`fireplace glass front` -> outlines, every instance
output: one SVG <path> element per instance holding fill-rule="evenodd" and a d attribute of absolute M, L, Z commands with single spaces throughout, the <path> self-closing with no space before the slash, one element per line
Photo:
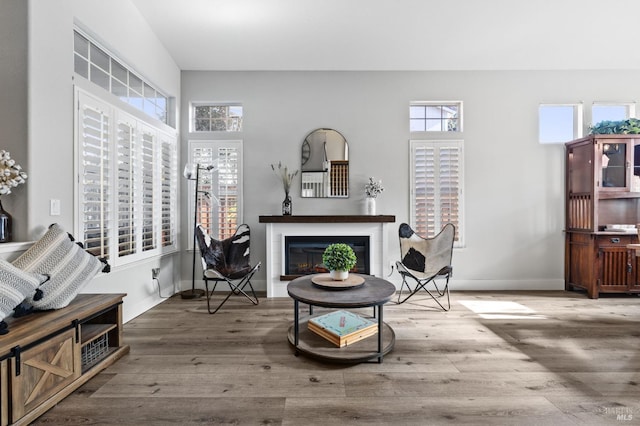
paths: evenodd
<path fill-rule="evenodd" d="M 322 255 L 327 246 L 334 243 L 345 243 L 351 246 L 355 253 L 357 261 L 351 272 L 366 274 L 370 274 L 369 247 L 369 236 L 285 236 L 285 275 L 303 275 L 328 272 L 322 261 Z"/>

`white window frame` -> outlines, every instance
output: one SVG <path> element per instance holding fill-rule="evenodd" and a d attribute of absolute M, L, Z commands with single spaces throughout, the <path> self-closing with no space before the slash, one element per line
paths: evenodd
<path fill-rule="evenodd" d="M 74 201 L 76 214 L 75 232 L 78 240 L 84 241 L 88 224 L 85 220 L 85 186 L 83 178 L 83 114 L 80 109 L 84 105 L 94 105 L 109 121 L 104 126 L 103 146 L 107 149 L 97 167 L 107 166 L 110 173 L 102 179 L 105 186 L 98 189 L 96 200 L 92 207 L 100 219 L 104 245 L 96 254 L 107 258 L 112 267 L 116 267 L 178 250 L 177 173 L 177 135 L 155 127 L 146 122 L 142 113 L 137 117 L 104 99 L 102 95 L 91 90 L 81 88 L 76 85 L 74 89 L 74 123 L 75 174 L 77 175 Z M 118 173 L 118 124 L 126 121 L 135 131 L 135 144 L 142 142 L 139 136 L 144 132 L 148 138 L 147 147 L 152 150 L 147 152 L 145 158 L 146 168 L 138 167 L 143 159 L 143 153 L 139 147 L 131 151 L 129 172 Z M 127 179 L 127 173 L 130 177 L 131 219 L 129 228 L 135 244 L 130 253 L 119 255 L 119 239 L 121 230 L 118 225 L 120 204 L 118 187 Z M 150 235 L 144 228 L 153 227 L 151 235 L 152 248 L 143 249 L 143 240 Z M 146 199 L 146 209 L 139 203 Z M 167 208 L 171 212 L 170 217 L 166 217 Z M 167 239 L 167 225 L 170 233 Z M 170 181 L 167 187 L 167 177 Z M 142 175 L 144 169 L 146 176 Z"/>
<path fill-rule="evenodd" d="M 217 154 L 221 150 L 229 149 L 237 151 L 236 176 L 237 182 L 236 195 L 237 199 L 236 214 L 236 226 L 244 223 L 243 214 L 243 142 L 240 138 L 233 140 L 188 140 L 188 156 L 187 163 L 195 164 L 195 159 L 194 154 L 196 149 L 214 150 L 214 161 L 218 158 Z M 195 180 L 188 180 L 188 195 L 188 246 L 189 250 L 193 249 L 194 212 L 196 191 L 195 188 Z M 219 173 L 224 171 L 224 166 L 219 165 L 218 169 L 213 171 L 213 179 L 217 181 L 217 185 L 212 194 L 209 195 L 212 201 L 211 206 L 214 210 L 212 217 L 219 218 L 220 212 L 219 210 L 221 199 L 224 204 L 223 196 L 219 192 L 224 188 L 224 184 L 218 180 Z M 207 229 L 207 232 L 216 239 L 220 239 L 220 229 Z M 201 170 L 200 173 L 208 173 Z M 229 228 L 227 235 L 231 230 Z"/>
<path fill-rule="evenodd" d="M 538 110 L 538 139 L 540 144 L 554 144 L 565 143 L 583 136 L 583 129 L 584 131 L 583 123 L 584 109 L 582 103 L 540 103 Z M 545 124 L 543 121 L 543 117 L 542 110 L 545 108 L 566 108 L 570 106 L 573 110 L 572 118 L 573 122 L 571 124 L 573 132 L 572 138 L 567 140 L 542 140 L 542 129 Z"/>
<path fill-rule="evenodd" d="M 409 157 L 410 169 L 410 223 L 414 230 L 419 229 L 417 225 L 417 197 L 415 184 L 417 177 L 415 160 L 416 156 L 416 149 L 431 148 L 437 151 L 446 148 L 455 148 L 458 152 L 458 192 L 457 196 L 458 206 L 458 220 L 456 224 L 456 239 L 454 243 L 454 248 L 461 248 L 465 246 L 464 203 L 463 191 L 464 185 L 464 145 L 463 140 L 436 140 L 412 139 L 410 142 L 410 153 Z M 441 215 L 434 218 L 434 234 L 438 232 L 446 222 Z M 436 196 L 434 208 L 436 211 L 440 208 L 439 204 L 440 198 Z M 426 234 L 423 229 L 420 233 L 423 237 L 431 237 L 434 235 Z M 440 165 L 436 163 L 434 166 L 436 173 Z"/>
<path fill-rule="evenodd" d="M 623 119 L 636 118 L 636 102 L 606 102 L 596 101 L 592 103 L 591 110 L 591 126 L 595 126 L 599 122 L 595 122 L 593 117 L 594 115 L 594 108 L 601 107 L 624 107 L 626 111 L 626 115 Z M 618 121 L 619 119 L 615 120 L 611 119 L 607 119 L 605 120 Z"/>
<path fill-rule="evenodd" d="M 463 132 L 463 101 L 411 101 L 409 107 L 409 128 L 411 133 L 435 134 L 434 133 L 440 134 L 447 133 L 459 134 Z M 456 130 L 427 130 L 419 131 L 411 130 L 411 107 L 438 107 L 442 108 L 448 105 L 456 105 L 458 110 L 458 115 L 457 119 L 458 123 Z M 440 124 L 446 119 L 440 118 Z M 424 118 L 426 129 L 427 117 Z"/>
<path fill-rule="evenodd" d="M 244 108 L 242 103 L 236 102 L 191 102 L 189 110 L 189 124 L 190 132 L 198 134 L 209 133 L 228 133 L 241 132 L 243 131 L 244 115 Z M 238 127 L 234 129 L 230 129 L 228 125 L 225 130 L 196 130 L 196 107 L 209 107 L 240 108 L 242 112 L 238 120 Z M 227 115 L 225 120 L 231 120 L 237 117 Z"/>
<path fill-rule="evenodd" d="M 122 101 L 128 103 L 153 119 L 169 124 L 175 120 L 170 115 L 170 98 L 145 79 L 141 77 L 132 69 L 107 49 L 76 27 L 74 33 L 74 68 L 76 75 L 84 78 L 116 96 Z M 88 52 L 81 52 L 77 44 L 78 38 L 87 42 Z M 100 65 L 97 59 L 93 57 L 92 52 L 96 52 L 108 63 L 104 66 Z M 118 69 L 125 74 L 120 76 Z M 119 92 L 126 91 L 126 96 Z M 139 88 L 135 87 L 139 82 Z M 104 80 L 101 84 L 100 79 Z"/>

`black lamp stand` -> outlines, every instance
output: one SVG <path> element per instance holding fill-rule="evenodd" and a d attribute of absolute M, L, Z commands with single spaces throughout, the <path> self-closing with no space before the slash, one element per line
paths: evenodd
<path fill-rule="evenodd" d="M 195 286 L 196 252 L 197 248 L 196 231 L 198 212 L 198 193 L 205 193 L 205 191 L 199 191 L 199 177 L 200 165 L 196 164 L 195 170 L 196 174 L 195 178 L 194 209 L 193 239 L 193 250 L 192 273 L 192 285 L 191 289 L 182 291 L 180 294 L 182 299 L 192 299 L 202 297 L 205 292 L 203 289 L 196 289 Z M 205 168 L 205 169 L 209 170 L 213 167 Z"/>

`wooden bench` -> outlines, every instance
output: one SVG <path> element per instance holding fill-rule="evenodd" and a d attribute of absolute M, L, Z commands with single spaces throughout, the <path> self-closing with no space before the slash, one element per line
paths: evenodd
<path fill-rule="evenodd" d="M 81 294 L 68 306 L 59 310 L 38 312 L 19 318 L 7 318 L 9 333 L 0 337 L 0 426 L 28 424 L 41 415 L 101 371 L 129 352 L 129 347 L 123 344 L 122 331 L 122 300 L 125 294 Z"/>

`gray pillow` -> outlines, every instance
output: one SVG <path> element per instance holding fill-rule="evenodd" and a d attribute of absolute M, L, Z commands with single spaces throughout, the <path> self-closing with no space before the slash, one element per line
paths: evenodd
<path fill-rule="evenodd" d="M 79 244 L 75 243 L 71 235 L 66 232 L 57 224 L 52 224 L 42 238 L 35 243 L 13 262 L 14 266 L 29 272 L 48 275 L 51 279 L 42 285 L 43 296 L 39 301 L 27 297 L 27 301 L 37 310 L 59 309 L 68 305 L 88 282 L 99 272 L 104 269 L 106 273 L 109 265 L 85 250 Z"/>
<path fill-rule="evenodd" d="M 20 269 L 5 260 L 0 259 L 0 323 L 7 317 L 12 314 L 13 310 L 21 304 L 28 297 L 34 297 L 39 286 L 49 278 L 45 275 L 27 272 Z M 6 333 L 6 324 L 0 326 L 0 334 Z"/>

